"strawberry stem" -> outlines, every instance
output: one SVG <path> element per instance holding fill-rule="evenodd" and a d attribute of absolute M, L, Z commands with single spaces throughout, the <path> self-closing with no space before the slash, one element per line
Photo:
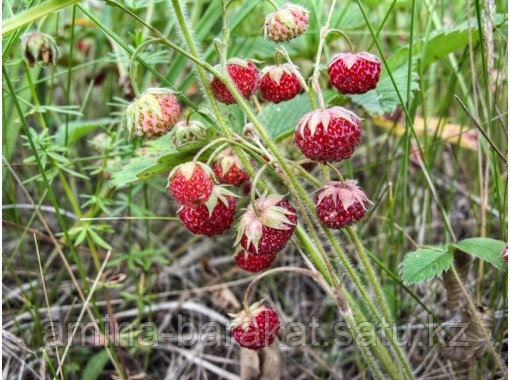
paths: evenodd
<path fill-rule="evenodd" d="M 253 185 L 250 190 L 250 202 L 257 217 L 260 218 L 261 216 L 259 211 L 256 205 L 255 198 L 255 196 L 257 185 L 262 174 L 269 164 L 269 163 L 266 162 L 259 170 L 256 174 L 253 180 Z"/>
<path fill-rule="evenodd" d="M 268 2 L 273 6 L 276 11 L 280 9 L 279 8 L 277 4 L 272 0 L 265 0 Z"/>
<path fill-rule="evenodd" d="M 314 86 L 317 93 L 317 96 L 318 98 L 321 111 L 325 112 L 326 111 L 324 101 L 319 83 L 318 84 L 318 80 L 316 77 L 312 77 L 310 80 L 312 81 L 313 86 Z"/>
<path fill-rule="evenodd" d="M 331 33 L 336 33 L 340 35 L 347 43 L 349 48 L 349 52 L 354 53 L 354 50 L 353 45 L 349 38 L 345 33 L 338 29 L 329 29 L 326 35 L 328 35 Z"/>
<path fill-rule="evenodd" d="M 140 92 L 137 84 L 137 80 L 135 70 L 135 64 L 138 54 L 147 46 L 151 44 L 156 42 L 160 42 L 160 38 L 152 38 L 154 39 L 149 39 L 141 43 L 134 51 L 129 64 L 129 75 L 132 86 L 134 91 L 137 98 L 140 97 Z"/>
<path fill-rule="evenodd" d="M 257 276 L 251 281 L 246 290 L 243 297 L 243 307 L 246 312 L 247 308 L 249 311 L 248 302 L 248 298 L 251 290 L 253 286 L 263 278 L 277 273 L 290 272 L 302 274 L 309 276 L 316 280 L 319 284 L 320 283 L 325 290 L 333 299 L 336 299 L 329 286 L 321 276 L 317 272 L 313 272 L 307 269 L 295 267 L 281 267 L 277 268 L 274 268 L 266 271 Z"/>
<path fill-rule="evenodd" d="M 335 166 L 330 163 L 327 163 L 327 167 L 328 165 L 336 173 L 340 183 L 343 184 L 344 184 L 344 179 L 340 172 L 339 171 Z"/>

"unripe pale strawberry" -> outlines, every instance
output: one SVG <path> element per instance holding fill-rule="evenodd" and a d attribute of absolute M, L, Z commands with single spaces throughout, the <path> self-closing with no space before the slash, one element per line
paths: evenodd
<path fill-rule="evenodd" d="M 272 344 L 278 335 L 278 331 L 280 326 L 280 322 L 278 316 L 270 306 L 263 306 L 259 303 L 255 303 L 249 307 L 248 311 L 243 310 L 237 314 L 233 314 L 234 320 L 229 324 L 234 338 L 239 344 L 242 347 L 254 350 L 258 350 L 266 347 Z"/>
<path fill-rule="evenodd" d="M 288 4 L 284 5 L 277 10 L 266 17 L 264 27 L 264 37 L 275 42 L 285 42 L 302 34 L 308 27 L 309 11 L 304 7 L 294 4 Z"/>
<path fill-rule="evenodd" d="M 370 90 L 375 89 L 380 77 L 381 67 L 381 62 L 375 55 L 365 52 L 355 54 L 351 53 L 341 53 L 334 56 L 330 61 L 328 68 L 328 72 L 331 82 L 338 90 L 341 94 L 360 94 L 365 93 Z"/>
<path fill-rule="evenodd" d="M 294 135 L 297 146 L 306 157 L 312 160 L 323 162 L 335 162 L 350 158 L 361 139 L 361 134 L 362 130 L 359 118 L 352 112 L 340 106 L 335 106 L 324 111 L 320 110 L 315 110 L 304 115 L 300 121 Z"/>
<path fill-rule="evenodd" d="M 198 121 L 192 120 L 184 121 L 184 120 L 176 123 L 171 132 L 172 140 L 176 148 L 180 148 L 191 143 L 196 142 L 205 138 L 207 134 L 207 129 L 202 123 Z"/>
<path fill-rule="evenodd" d="M 191 206 L 182 206 L 177 213 L 179 218 L 188 229 L 193 233 L 207 236 L 220 235 L 232 225 L 236 208 L 234 194 L 220 186 L 215 186 L 208 201 L 202 204 Z"/>
<path fill-rule="evenodd" d="M 210 168 L 204 164 L 192 161 L 177 166 L 173 169 L 168 178 L 168 186 L 177 203 L 184 206 L 188 206 L 192 207 L 198 204 L 204 203 L 208 201 L 212 193 L 213 187 L 213 174 Z"/>
<path fill-rule="evenodd" d="M 279 195 L 274 194 L 266 197 L 261 197 L 255 201 L 255 207 L 257 208 L 258 216 L 254 209 L 254 205 L 250 204 L 241 218 L 238 226 L 236 240 L 234 244 L 236 246 L 240 243 L 242 247 L 252 254 L 265 255 L 275 254 L 284 248 L 287 242 L 291 237 L 296 226 L 297 220 L 296 212 L 289 202 Z"/>
<path fill-rule="evenodd" d="M 350 225 L 361 219 L 365 214 L 369 205 L 372 203 L 366 196 L 362 189 L 357 186 L 357 180 L 345 180 L 344 183 L 333 181 L 325 185 L 318 190 L 316 200 L 316 213 L 319 218 L 328 228 L 337 229 Z"/>
<path fill-rule="evenodd" d="M 241 161 L 231 147 L 228 147 L 219 154 L 212 165 L 212 168 L 217 178 L 220 183 L 228 184 L 234 186 L 240 186 L 244 182 L 250 178 Z"/>
<path fill-rule="evenodd" d="M 169 89 L 161 88 L 149 88 L 137 99 L 129 105 L 126 111 L 127 115 L 127 126 L 131 136 L 136 136 L 145 139 L 153 139 L 162 136 L 172 129 L 180 117 L 180 108 L 173 91 Z"/>
<path fill-rule="evenodd" d="M 260 83 L 260 79 L 258 70 L 252 62 L 237 58 L 228 59 L 226 66 L 228 74 L 232 80 L 242 97 L 246 99 L 250 98 L 259 88 Z M 216 99 L 221 102 L 227 104 L 232 104 L 237 102 L 228 88 L 218 78 L 214 77 L 210 84 L 213 93 Z M 219 65 L 215 67 L 219 70 Z"/>
<path fill-rule="evenodd" d="M 263 99 L 275 103 L 292 99 L 301 91 L 301 85 L 297 77 L 293 72 L 290 64 L 285 64 L 265 67 L 262 71 L 261 78 L 260 91 Z"/>

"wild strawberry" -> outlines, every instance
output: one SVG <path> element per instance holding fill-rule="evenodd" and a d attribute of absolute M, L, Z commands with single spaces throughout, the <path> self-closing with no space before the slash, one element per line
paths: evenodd
<path fill-rule="evenodd" d="M 275 42 L 285 42 L 296 37 L 297 37 L 307 30 L 308 26 L 309 12 L 306 8 L 295 4 L 285 4 L 275 12 L 269 14 L 265 19 L 264 32 L 264 37 Z"/>
<path fill-rule="evenodd" d="M 316 213 L 319 218 L 328 228 L 337 229 L 350 225 L 362 218 L 367 210 L 368 206 L 372 203 L 366 196 L 362 189 L 357 186 L 357 180 L 345 180 L 344 183 L 334 181 L 327 184 L 320 188 L 315 201 L 316 205 Z"/>
<path fill-rule="evenodd" d="M 301 85 L 297 77 L 293 72 L 290 64 L 282 64 L 284 65 L 275 66 L 275 65 L 266 67 L 262 70 L 260 87 L 260 91 L 263 99 L 275 103 L 292 99 L 301 91 Z"/>
<path fill-rule="evenodd" d="M 340 93 L 345 94 L 360 94 L 365 93 L 370 90 L 375 89 L 381 72 L 381 62 L 375 55 L 365 52 L 355 54 L 351 53 L 341 53 L 334 56 L 330 61 L 328 69 L 328 73 L 333 86 L 337 88 Z"/>
<path fill-rule="evenodd" d="M 255 303 L 249 307 L 248 311 L 244 310 L 237 314 L 232 315 L 235 319 L 229 324 L 234 338 L 239 344 L 242 347 L 254 350 L 258 350 L 272 344 L 277 336 L 280 325 L 279 317 L 272 308 L 268 306 L 263 306 L 259 303 Z"/>
<path fill-rule="evenodd" d="M 127 124 L 130 134 L 145 139 L 153 139 L 161 136 L 171 130 L 180 117 L 180 108 L 176 98 L 171 90 L 163 88 L 148 88 L 141 96 L 128 106 L 127 111 Z"/>
<path fill-rule="evenodd" d="M 21 46 L 23 58 L 29 67 L 33 67 L 37 64 L 41 64 L 44 66 L 55 65 L 61 55 L 60 51 L 54 38 L 50 35 L 39 32 L 32 32 L 24 35 L 21 40 Z"/>
<path fill-rule="evenodd" d="M 213 164 L 213 170 L 219 182 L 235 186 L 240 186 L 244 182 L 250 178 L 241 161 L 230 146 L 228 147 L 220 153 Z"/>
<path fill-rule="evenodd" d="M 506 245 L 502 252 L 501 256 L 502 256 L 506 264 L 508 265 L 508 245 Z"/>
<path fill-rule="evenodd" d="M 279 195 L 272 195 L 260 198 L 255 201 L 256 213 L 251 203 L 247 208 L 240 220 L 234 245 L 241 243 L 241 246 L 249 252 L 261 255 L 268 255 L 277 253 L 284 248 L 287 242 L 291 237 L 296 226 L 297 218 L 296 212 L 289 202 Z"/>
<path fill-rule="evenodd" d="M 180 148 L 191 143 L 201 140 L 205 138 L 207 134 L 207 128 L 203 124 L 198 121 L 192 120 L 187 121 L 181 121 L 177 122 L 171 132 L 172 134 L 172 141 L 175 147 Z"/>
<path fill-rule="evenodd" d="M 209 200 L 205 203 L 192 206 L 184 206 L 179 209 L 177 213 L 179 218 L 183 223 L 192 233 L 209 236 L 220 235 L 232 225 L 236 208 L 234 194 L 220 186 L 215 186 Z"/>
<path fill-rule="evenodd" d="M 303 154 L 309 159 L 321 162 L 335 162 L 350 158 L 361 139 L 361 126 L 360 121 L 354 113 L 340 106 L 335 106 L 324 111 L 318 110 L 313 111 L 304 115 L 300 121 L 295 133 L 295 140 L 297 145 Z"/>
<path fill-rule="evenodd" d="M 193 207 L 194 206 L 206 202 L 210 198 L 213 188 L 213 174 L 210 168 L 201 163 L 192 161 L 179 165 L 173 169 L 169 176 L 169 181 L 168 185 L 177 203 L 181 205 Z"/>
<path fill-rule="evenodd" d="M 260 84 L 260 79 L 258 70 L 252 62 L 236 58 L 228 60 L 226 67 L 228 74 L 234 83 L 241 95 L 246 99 L 250 98 L 258 89 Z M 216 76 L 210 83 L 212 91 L 216 99 L 221 102 L 227 104 L 232 104 L 237 102 L 230 91 Z"/>
<path fill-rule="evenodd" d="M 234 258 L 239 267 L 246 271 L 251 272 L 258 272 L 268 268 L 272 265 L 276 258 L 278 254 L 262 255 L 258 255 L 248 252 L 244 249 L 240 249 L 235 255 Z"/>

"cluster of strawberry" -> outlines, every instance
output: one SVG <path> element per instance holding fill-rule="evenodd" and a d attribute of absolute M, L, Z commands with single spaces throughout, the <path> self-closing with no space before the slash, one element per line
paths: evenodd
<path fill-rule="evenodd" d="M 168 187 L 180 207 L 177 213 L 184 225 L 193 233 L 210 236 L 222 234 L 232 226 L 236 211 L 236 195 L 226 187 L 247 184 L 250 177 L 239 158 L 231 148 L 226 148 L 213 159 L 211 167 L 199 162 L 193 161 L 179 165 L 169 174 Z M 255 272 L 269 268 L 290 239 L 297 224 L 297 210 L 282 196 L 275 194 L 261 197 L 250 203 L 239 218 L 235 242 L 235 261 L 244 270 Z M 360 119 L 352 112 L 342 107 L 336 106 L 326 109 L 313 110 L 302 117 L 294 134 L 296 145 L 308 159 L 323 163 L 336 162 L 350 158 L 361 139 L 362 129 Z M 180 115 L 179 105 L 171 91 L 164 89 L 149 89 L 128 108 L 128 121 L 131 133 L 142 138 L 154 138 L 172 130 L 174 144 L 193 141 L 205 137 L 205 128 L 197 121 L 177 122 Z M 234 58 L 227 61 L 226 72 L 242 97 L 248 99 L 259 90 L 263 99 L 275 103 L 293 99 L 301 90 L 303 81 L 297 67 L 290 64 L 278 64 L 264 68 L 261 73 L 251 61 Z M 371 203 L 355 180 L 342 180 L 326 183 L 317 192 L 315 201 L 317 217 L 329 228 L 338 229 L 347 226 L 361 219 Z M 342 94 L 361 94 L 375 88 L 379 79 L 381 64 L 377 57 L 365 52 L 357 54 L 349 53 L 335 55 L 329 63 L 328 72 L 332 84 Z M 233 317 L 232 334 L 241 346 L 253 349 L 264 348 L 274 341 L 279 325 L 278 317 L 272 308 L 256 303 Z M 275 42 L 284 42 L 300 35 L 307 29 L 309 12 L 300 5 L 287 4 L 265 18 L 264 35 Z M 236 99 L 225 83 L 215 77 L 209 82 L 216 100 L 227 104 L 237 103 Z"/>

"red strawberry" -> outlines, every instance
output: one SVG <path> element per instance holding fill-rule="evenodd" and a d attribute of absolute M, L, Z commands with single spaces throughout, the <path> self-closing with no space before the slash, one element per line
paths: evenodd
<path fill-rule="evenodd" d="M 127 108 L 127 124 L 130 134 L 145 139 L 153 139 L 161 136 L 171 130 L 174 125 L 178 120 L 180 115 L 180 108 L 176 98 L 171 90 L 163 88 L 149 88 Z"/>
<path fill-rule="evenodd" d="M 253 63 L 248 61 L 237 58 L 229 59 L 226 66 L 228 74 L 236 86 L 240 94 L 246 99 L 250 98 L 258 89 L 260 84 L 260 79 L 258 70 Z M 236 100 L 230 91 L 219 79 L 215 77 L 210 84 L 214 95 L 217 100 L 223 103 L 228 104 L 236 103 Z"/>
<path fill-rule="evenodd" d="M 502 252 L 502 256 L 506 264 L 508 265 L 508 246 L 507 244 Z"/>
<path fill-rule="evenodd" d="M 262 70 L 260 87 L 260 91 L 263 99 L 275 103 L 292 99 L 301 91 L 301 85 L 296 75 L 292 72 L 292 68 L 290 64 L 284 64 L 277 66 L 270 66 L 266 67 Z"/>
<path fill-rule="evenodd" d="M 198 121 L 192 120 L 187 121 L 181 121 L 177 122 L 171 132 L 172 140 L 176 148 L 179 148 L 197 141 L 201 140 L 205 138 L 207 134 L 207 128 L 203 124 Z"/>
<path fill-rule="evenodd" d="M 295 140 L 297 145 L 303 154 L 309 159 L 321 162 L 335 162 L 350 158 L 361 139 L 361 126 L 360 121 L 354 113 L 342 107 L 336 106 L 323 111 L 319 110 L 313 111 L 304 115 L 300 121 L 295 133 Z"/>
<path fill-rule="evenodd" d="M 261 306 L 259 302 L 249 306 L 249 311 L 244 310 L 237 314 L 233 315 L 236 318 L 229 324 L 232 329 L 232 334 L 234 338 L 239 344 L 242 347 L 254 350 L 258 350 L 271 345 L 278 334 L 280 323 L 278 316 L 272 308 L 268 306 Z"/>
<path fill-rule="evenodd" d="M 177 213 L 179 218 L 188 229 L 195 234 L 206 235 L 206 236 L 219 235 L 232 226 L 235 210 L 235 199 L 233 194 L 220 186 L 215 186 L 212 194 L 209 200 L 205 203 L 194 206 L 182 206 Z"/>
<path fill-rule="evenodd" d="M 235 256 L 234 258 L 239 267 L 249 272 L 258 272 L 268 268 L 272 265 L 276 258 L 278 254 L 262 255 L 258 255 L 248 252 L 242 248 Z"/>
<path fill-rule="evenodd" d="M 335 55 L 330 61 L 328 71 L 332 84 L 337 88 L 340 93 L 347 94 L 360 94 L 365 93 L 370 90 L 375 89 L 381 72 L 381 62 L 375 55 L 365 52 L 356 54 L 350 53 L 343 53 Z"/>
<path fill-rule="evenodd" d="M 315 201 L 316 205 L 316 213 L 319 218 L 328 228 L 337 229 L 353 224 L 364 216 L 368 206 L 372 203 L 366 196 L 362 189 L 357 186 L 357 180 L 345 180 L 344 183 L 334 181 L 327 184 L 320 188 Z"/>
<path fill-rule="evenodd" d="M 179 165 L 173 169 L 169 176 L 169 181 L 168 185 L 177 203 L 186 206 L 192 206 L 206 202 L 210 198 L 213 188 L 213 174 L 210 168 L 201 163 L 192 161 Z"/>
<path fill-rule="evenodd" d="M 236 186 L 240 186 L 244 182 L 250 178 L 241 161 L 230 146 L 228 147 L 220 153 L 213 164 L 213 170 L 220 183 Z"/>
<path fill-rule="evenodd" d="M 275 12 L 269 14 L 265 19 L 264 32 L 264 37 L 275 42 L 284 42 L 294 38 L 302 34 L 308 27 L 309 11 L 304 7 L 294 4 L 285 4 Z"/>
<path fill-rule="evenodd" d="M 240 242 L 242 247 L 249 252 L 259 255 L 268 255 L 277 253 L 284 248 L 287 242 L 291 237 L 295 228 L 297 220 L 296 212 L 289 202 L 279 195 L 269 195 L 271 196 L 259 198 L 255 202 L 255 206 L 259 215 L 255 211 L 252 204 L 248 206 L 239 223 L 235 244 L 236 245 Z"/>

